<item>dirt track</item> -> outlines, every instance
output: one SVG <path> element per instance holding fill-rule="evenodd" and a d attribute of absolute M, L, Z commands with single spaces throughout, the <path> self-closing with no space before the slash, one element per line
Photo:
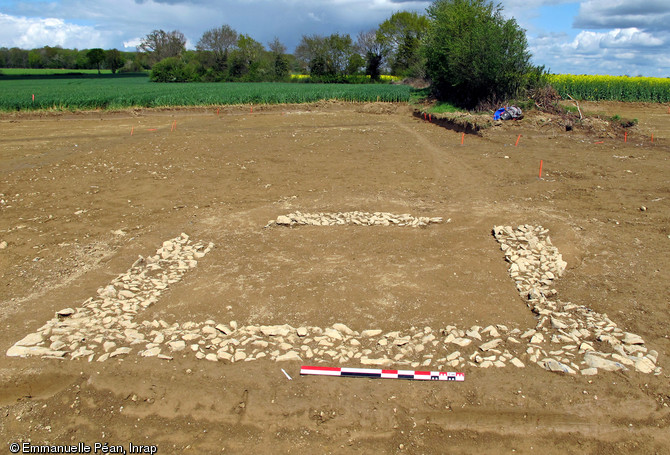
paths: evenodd
<path fill-rule="evenodd" d="M 465 383 L 299 377 L 299 362 L 276 363 L 268 360 L 227 364 L 178 355 L 171 361 L 135 356 L 99 362 L 0 357 L 0 439 L 4 443 L 29 440 L 37 444 L 156 444 L 160 453 L 298 453 L 538 453 L 670 453 L 670 328 L 670 119 L 666 106 L 605 103 L 581 108 L 640 119 L 627 138 L 605 129 L 566 131 L 555 119 L 534 115 L 484 131 L 483 137 L 461 134 L 415 119 L 406 106 L 324 104 L 309 107 L 231 108 L 220 113 L 195 110 L 125 113 L 66 114 L 41 117 L 5 116 L 0 121 L 0 241 L 8 244 L 0 253 L 0 353 L 37 328 L 62 308 L 78 306 L 142 256 L 152 255 L 164 241 L 183 233 L 216 247 L 141 316 L 173 322 L 201 321 L 328 326 L 341 321 L 356 331 L 501 324 L 523 328 L 533 326 L 536 320 L 516 291 L 499 245 L 490 233 L 494 225 L 543 225 L 569 265 L 566 274 L 555 282 L 559 297 L 609 315 L 623 330 L 640 334 L 659 355 L 660 376 L 629 371 L 586 376 L 551 373 L 535 366 L 482 369 L 464 366 Z M 445 218 L 452 221 L 417 229 L 379 226 L 314 226 L 262 228 L 273 218 L 296 210 L 304 212 L 384 211 Z M 295 377 L 288 382 L 280 367 Z M 537 179 L 541 159 L 544 180 Z"/>

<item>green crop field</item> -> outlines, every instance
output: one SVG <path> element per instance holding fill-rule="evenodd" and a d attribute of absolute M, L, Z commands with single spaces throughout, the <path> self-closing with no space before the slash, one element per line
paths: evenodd
<path fill-rule="evenodd" d="M 36 75 L 57 75 L 80 74 L 98 74 L 97 69 L 52 69 L 14 68 L 0 68 L 0 74 L 12 76 L 27 75 L 35 76 Z M 112 74 L 110 70 L 102 69 L 100 74 Z"/>
<path fill-rule="evenodd" d="M 549 82 L 563 98 L 567 99 L 569 95 L 576 99 L 583 100 L 600 100 L 658 102 L 670 102 L 670 78 L 633 77 L 617 76 L 560 75 L 550 75 Z"/>
<path fill-rule="evenodd" d="M 46 78 L 36 77 L 16 78 L 12 77 L 0 78 L 0 110 L 6 111 L 29 110 L 72 110 L 95 109 L 119 109 L 133 107 L 206 106 L 213 105 L 303 103 L 330 99 L 365 102 L 373 101 L 392 102 L 409 100 L 410 87 L 402 85 L 378 84 L 312 84 L 290 83 L 151 83 L 146 76 L 124 77 L 105 75 L 101 77 L 94 76 L 69 78 L 61 77 Z"/>

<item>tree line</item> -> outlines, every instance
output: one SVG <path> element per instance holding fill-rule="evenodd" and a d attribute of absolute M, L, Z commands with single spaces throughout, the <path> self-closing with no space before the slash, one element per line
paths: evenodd
<path fill-rule="evenodd" d="M 421 56 L 421 37 L 427 28 L 428 22 L 427 18 L 414 12 L 397 12 L 375 29 L 360 33 L 353 39 L 350 34 L 312 35 L 303 35 L 293 54 L 288 54 L 286 47 L 277 37 L 265 46 L 248 35 L 239 33 L 227 24 L 205 31 L 197 43 L 195 51 L 187 51 L 185 47 L 186 39 L 180 31 L 154 30 L 144 38 L 138 48 L 145 55 L 152 70 L 152 79 L 158 81 L 285 81 L 291 73 L 309 74 L 313 80 L 332 82 L 346 82 L 350 76 L 368 75 L 372 81 L 378 80 L 382 72 L 404 77 L 423 77 L 425 65 Z"/>
<path fill-rule="evenodd" d="M 76 70 L 105 68 L 115 72 L 119 71 L 132 72 L 142 71 L 145 67 L 142 63 L 140 57 L 137 52 L 122 52 L 115 49 L 108 50 L 98 49 L 87 49 L 83 50 L 73 49 L 65 49 L 58 46 L 43 46 L 45 47 L 29 50 L 15 48 L 0 47 L 0 67 L 5 68 L 63 69 L 69 69 Z"/>
<path fill-rule="evenodd" d="M 332 82 L 378 81 L 383 73 L 404 77 L 430 79 L 434 97 L 468 107 L 500 103 L 512 97 L 542 92 L 546 85 L 546 74 L 543 68 L 531 64 L 525 32 L 513 19 L 505 19 L 501 7 L 488 0 L 434 0 L 424 14 L 404 11 L 396 12 L 374 29 L 360 32 L 356 37 L 338 33 L 327 35 L 303 35 L 293 54 L 289 54 L 285 45 L 276 38 L 266 45 L 225 25 L 205 31 L 198 41 L 195 50 L 186 50 L 186 37 L 179 31 L 154 30 L 144 37 L 134 53 L 97 49 L 81 51 L 48 47 L 26 51 L 18 49 L 0 49 L 0 65 L 39 68 L 107 68 L 116 71 L 151 70 L 150 80 L 160 82 L 212 81 L 287 81 L 291 73 L 308 74 L 311 81 Z"/>
<path fill-rule="evenodd" d="M 227 24 L 205 31 L 198 41 L 195 50 L 186 50 L 186 37 L 179 31 L 154 30 L 144 37 L 134 53 L 115 50 L 91 49 L 81 50 L 47 46 L 30 50 L 0 48 L 0 67 L 19 68 L 109 69 L 113 72 L 120 71 L 130 72 L 152 70 L 154 80 L 169 81 L 201 80 L 206 81 L 263 81 L 286 80 L 291 73 L 307 74 L 321 80 L 335 80 L 357 75 L 369 75 L 376 81 L 382 73 L 411 77 L 423 77 L 424 71 L 420 50 L 420 40 L 427 27 L 427 18 L 415 12 L 396 12 L 373 30 L 362 32 L 353 38 L 349 34 L 303 35 L 293 54 L 289 54 L 285 45 L 277 38 L 265 45 L 248 35 L 239 33 Z"/>

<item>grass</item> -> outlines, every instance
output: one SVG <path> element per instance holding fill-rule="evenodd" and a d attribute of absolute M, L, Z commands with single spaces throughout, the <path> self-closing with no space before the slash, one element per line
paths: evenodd
<path fill-rule="evenodd" d="M 428 113 L 439 114 L 444 113 L 448 113 L 463 112 L 463 109 L 457 107 L 447 102 L 437 102 L 427 110 Z"/>
<path fill-rule="evenodd" d="M 448 102 L 436 101 L 433 99 L 430 87 L 426 88 L 420 89 L 411 89 L 409 103 L 423 112 L 435 114 L 463 112 L 464 110 Z"/>
<path fill-rule="evenodd" d="M 239 104 L 263 104 L 306 103 L 332 99 L 342 101 L 365 102 L 401 102 L 410 100 L 409 86 L 384 84 L 309 84 L 281 83 L 151 83 L 146 76 L 140 75 L 122 77 L 109 75 L 85 75 L 77 77 L 53 77 L 0 78 L 0 110 L 7 111 L 32 110 L 63 110 L 116 109 L 140 107 L 205 106 Z"/>
<path fill-rule="evenodd" d="M 634 126 L 638 124 L 638 119 L 634 118 L 635 119 L 628 119 L 620 117 L 617 113 L 615 115 L 609 118 L 609 120 L 613 123 L 617 124 L 624 128 L 630 127 Z"/>

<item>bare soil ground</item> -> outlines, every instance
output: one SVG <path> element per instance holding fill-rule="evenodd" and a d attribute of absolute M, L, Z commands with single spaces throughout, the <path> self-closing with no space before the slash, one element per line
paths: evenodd
<path fill-rule="evenodd" d="M 502 324 L 530 328 L 536 320 L 517 293 L 491 229 L 495 225 L 542 224 L 568 263 L 567 273 L 556 283 L 560 298 L 606 313 L 623 329 L 642 335 L 649 347 L 659 352 L 660 375 L 620 372 L 588 377 L 550 373 L 532 364 L 522 368 L 465 369 L 465 383 L 299 377 L 299 363 L 254 362 L 227 364 L 177 356 L 171 361 L 133 356 L 101 362 L 0 357 L 0 441 L 60 444 L 156 444 L 160 453 L 425 453 L 670 454 L 670 126 L 667 106 L 610 103 L 582 104 L 582 110 L 639 119 L 625 143 L 621 132 L 597 124 L 567 132 L 557 120 L 537 114 L 460 139 L 462 134 L 413 117 L 407 106 L 322 103 L 318 105 L 245 109 L 151 111 L 39 115 L 5 115 L 0 120 L 0 242 L 7 243 L 0 256 L 0 353 L 43 324 L 59 309 L 79 305 L 143 255 L 151 255 L 162 242 L 183 232 L 217 247 L 142 316 L 174 322 L 214 320 L 253 324 L 330 325 L 340 321 L 355 330 Z M 308 212 L 383 211 L 450 218 L 451 222 L 417 229 L 347 226 L 262 229 L 270 219 L 297 210 Z M 295 378 L 289 382 L 281 372 L 282 366 Z M 541 159 L 544 179 L 537 179 Z"/>

